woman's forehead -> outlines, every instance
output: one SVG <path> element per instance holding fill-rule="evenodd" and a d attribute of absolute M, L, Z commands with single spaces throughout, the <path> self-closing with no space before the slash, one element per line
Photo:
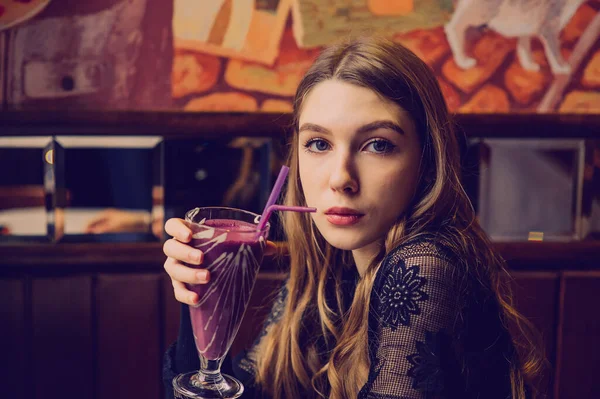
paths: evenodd
<path fill-rule="evenodd" d="M 299 127 L 306 123 L 321 126 L 331 130 L 339 128 L 357 128 L 375 121 L 386 120 L 392 121 L 401 126 L 403 130 L 410 129 L 413 124 L 412 117 L 401 107 L 395 103 L 382 97 L 371 89 L 338 80 L 329 80 L 317 84 L 308 94 L 304 100 L 299 116 Z"/>

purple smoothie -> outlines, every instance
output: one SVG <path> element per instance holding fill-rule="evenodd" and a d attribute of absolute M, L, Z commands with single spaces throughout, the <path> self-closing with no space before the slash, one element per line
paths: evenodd
<path fill-rule="evenodd" d="M 190 313 L 197 351 L 208 360 L 220 359 L 226 355 L 234 339 L 248 304 L 257 273 L 261 264 L 265 242 L 264 237 L 257 238 L 256 226 L 242 221 L 223 219 L 211 219 L 195 227 L 191 245 L 205 252 L 201 267 L 210 271 L 210 282 L 188 287 L 199 295 L 198 307 L 190 307 Z"/>

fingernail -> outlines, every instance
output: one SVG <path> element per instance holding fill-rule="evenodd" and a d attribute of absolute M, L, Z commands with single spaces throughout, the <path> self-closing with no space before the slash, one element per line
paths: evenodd
<path fill-rule="evenodd" d="M 202 253 L 203 252 L 196 250 L 189 252 L 189 256 L 190 260 L 197 262 L 199 262 L 201 259 Z"/>
<path fill-rule="evenodd" d="M 197 299 L 196 295 L 191 295 L 190 298 L 190 302 L 191 302 L 193 307 L 197 307 L 199 304 L 197 303 Z"/>
<path fill-rule="evenodd" d="M 200 281 L 205 281 L 207 277 L 208 272 L 206 270 L 202 270 L 196 273 L 196 278 Z"/>

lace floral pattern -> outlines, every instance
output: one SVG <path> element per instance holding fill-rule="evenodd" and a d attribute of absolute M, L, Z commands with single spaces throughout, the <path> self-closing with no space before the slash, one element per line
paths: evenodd
<path fill-rule="evenodd" d="M 410 326 L 411 315 L 419 315 L 421 311 L 418 305 L 418 301 L 424 301 L 428 299 L 428 295 L 423 289 L 427 281 L 424 277 L 419 277 L 420 266 L 406 267 L 405 261 L 401 260 L 396 268 L 387 277 L 381 291 L 382 293 L 380 301 L 380 312 L 384 325 L 391 327 L 393 331 L 400 326 Z"/>
<path fill-rule="evenodd" d="M 444 373 L 441 361 L 441 347 L 443 339 L 441 331 L 437 333 L 426 331 L 424 341 L 416 341 L 415 345 L 417 352 L 406 357 L 411 366 L 407 373 L 407 375 L 413 378 L 413 382 L 412 387 L 418 391 L 432 393 L 442 393 L 444 386 Z"/>
<path fill-rule="evenodd" d="M 448 374 L 447 366 L 454 363 L 455 353 L 446 353 L 447 349 L 440 349 L 438 338 L 432 331 L 446 330 L 454 337 L 459 326 L 456 321 L 462 299 L 458 289 L 461 285 L 462 271 L 458 269 L 460 265 L 444 247 L 428 237 L 423 237 L 397 247 L 387 255 L 378 271 L 373 285 L 369 323 L 369 333 L 371 369 L 368 380 L 361 391 L 363 398 L 392 398 L 415 397 L 440 398 L 448 392 L 456 393 L 446 385 Z M 448 362 L 442 365 L 441 359 L 449 356 Z M 442 345 L 450 346 L 447 340 Z M 440 356 L 440 350 L 444 351 L 444 356 Z M 377 368 L 377 373 L 373 368 L 374 364 Z"/>

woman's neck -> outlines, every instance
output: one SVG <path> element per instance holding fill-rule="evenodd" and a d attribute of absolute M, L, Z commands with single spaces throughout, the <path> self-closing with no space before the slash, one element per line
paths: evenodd
<path fill-rule="evenodd" d="M 381 241 L 376 241 L 361 248 L 352 251 L 352 253 L 356 267 L 360 277 L 363 277 L 369 265 L 372 261 L 378 255 L 380 250 L 384 244 L 382 239 Z"/>

